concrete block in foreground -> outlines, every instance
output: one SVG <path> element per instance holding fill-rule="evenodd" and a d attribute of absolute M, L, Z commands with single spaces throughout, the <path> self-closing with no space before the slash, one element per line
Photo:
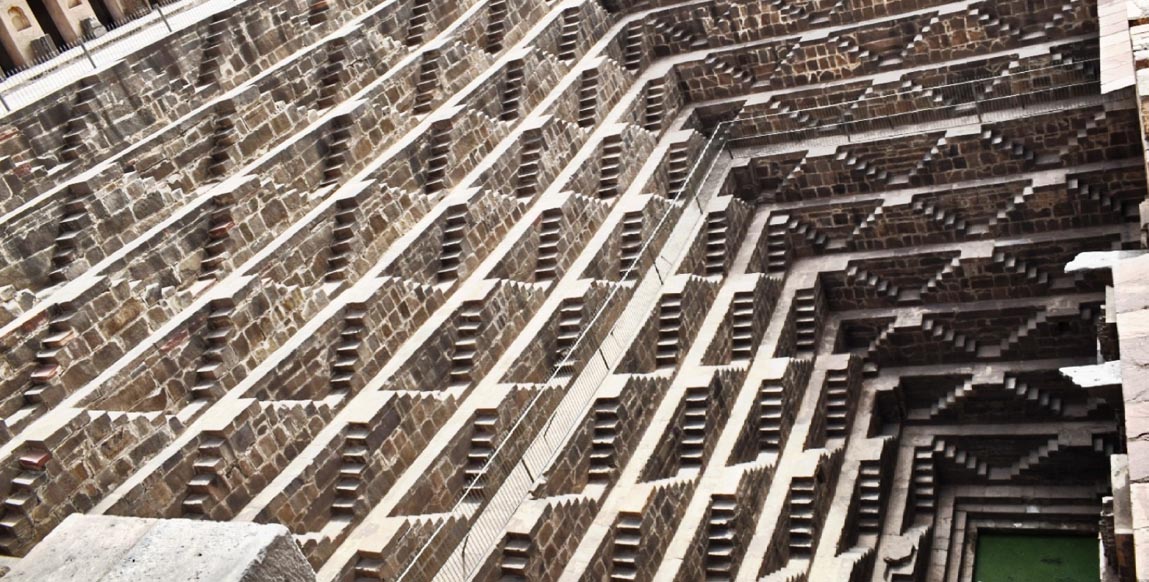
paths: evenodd
<path fill-rule="evenodd" d="M 315 574 L 285 527 L 279 525 L 170 519 L 151 519 L 111 516 L 93 516 L 76 514 L 69 517 L 12 568 L 3 581 L 54 582 L 124 582 L 146 580 L 154 582 L 314 582 Z"/>

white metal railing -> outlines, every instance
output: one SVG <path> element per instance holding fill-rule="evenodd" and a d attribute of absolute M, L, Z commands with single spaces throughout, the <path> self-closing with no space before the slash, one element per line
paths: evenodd
<path fill-rule="evenodd" d="M 169 36 L 175 32 L 192 26 L 218 13 L 249 0 L 179 0 L 152 5 L 146 10 L 129 17 L 98 38 L 81 40 L 71 46 L 61 48 L 57 54 L 10 74 L 0 82 L 0 116 L 6 115 L 41 99 L 104 67 L 120 61 L 125 57 Z"/>

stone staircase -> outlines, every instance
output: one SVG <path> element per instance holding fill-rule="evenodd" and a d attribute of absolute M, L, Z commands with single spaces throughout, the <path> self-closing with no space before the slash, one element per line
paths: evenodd
<path fill-rule="evenodd" d="M 705 276 L 716 276 L 720 277 L 724 275 L 726 266 L 728 225 L 726 212 L 713 212 L 708 215 L 706 225 L 705 266 Z"/>
<path fill-rule="evenodd" d="M 231 153 L 238 140 L 238 136 L 233 118 L 234 106 L 229 102 L 223 102 L 218 106 L 211 137 L 211 147 L 206 174 L 209 181 L 223 180 L 232 168 L 233 164 Z"/>
<path fill-rule="evenodd" d="M 853 173 L 860 178 L 872 181 L 884 182 L 890 178 L 890 174 L 876 165 L 873 161 L 862 159 L 849 150 L 842 148 L 835 154 L 834 159 L 847 167 Z"/>
<path fill-rule="evenodd" d="M 661 131 L 665 112 L 666 92 L 666 82 L 664 77 L 659 77 L 648 82 L 645 92 L 644 110 L 643 119 L 643 126 L 645 130 L 656 133 Z"/>
<path fill-rule="evenodd" d="M 96 91 L 97 79 L 90 77 L 83 77 L 77 82 L 75 100 L 63 129 L 63 146 L 60 152 L 60 158 L 68 162 L 80 160 L 85 150 L 85 137 L 87 133 L 90 118 L 94 112 L 97 95 Z"/>
<path fill-rule="evenodd" d="M 884 206 L 880 205 L 872 210 L 854 229 L 851 234 L 851 241 L 858 238 L 872 234 L 877 223 L 881 220 L 885 213 Z"/>
<path fill-rule="evenodd" d="M 667 199 L 676 200 L 682 193 L 690 173 L 691 156 L 688 143 L 682 142 L 671 146 L 669 153 L 667 171 Z"/>
<path fill-rule="evenodd" d="M 639 264 L 643 244 L 642 235 L 644 220 L 643 211 L 626 212 L 622 218 L 622 227 L 620 235 L 619 252 L 620 252 L 619 271 L 620 277 L 628 281 L 636 281 L 639 276 Z"/>
<path fill-rule="evenodd" d="M 942 135 L 935 143 L 909 171 L 900 182 L 907 184 L 914 183 L 919 176 L 923 176 L 930 173 L 933 165 L 939 160 L 948 157 L 953 157 L 959 155 L 959 150 L 952 144 L 950 144 L 946 137 Z"/>
<path fill-rule="evenodd" d="M 618 436 L 620 401 L 616 398 L 599 398 L 595 402 L 592 412 L 593 422 L 592 443 L 588 473 L 588 481 L 595 483 L 609 483 L 617 469 L 617 463 L 615 449 L 615 442 Z"/>
<path fill-rule="evenodd" d="M 811 129 L 818 127 L 820 125 L 820 121 L 806 110 L 799 109 L 795 109 L 792 104 L 776 100 L 770 104 L 770 110 L 772 115 L 785 118 L 800 128 Z"/>
<path fill-rule="evenodd" d="M 940 438 L 935 438 L 932 453 L 935 460 L 944 460 L 958 468 L 980 477 L 986 477 L 989 473 L 987 464 L 979 459 L 974 455 Z"/>
<path fill-rule="evenodd" d="M 371 452 L 367 440 L 371 428 L 367 425 L 360 423 L 350 423 L 346 430 L 345 438 L 340 454 L 341 460 L 335 485 L 335 495 L 332 501 L 331 512 L 334 519 L 353 520 L 363 504 L 364 474 L 370 461 Z"/>
<path fill-rule="evenodd" d="M 898 299 L 900 290 L 899 287 L 893 284 L 888 280 L 870 271 L 865 270 L 857 263 L 851 263 L 847 268 L 845 275 L 846 284 L 852 286 L 863 286 L 873 291 L 880 297 L 884 297 L 894 299 Z"/>
<path fill-rule="evenodd" d="M 808 156 L 803 156 L 787 173 L 780 182 L 775 191 L 775 196 L 778 196 L 786 192 L 791 186 L 805 175 L 806 171 L 806 167 L 809 160 Z"/>
<path fill-rule="evenodd" d="M 918 49 L 928 49 L 929 44 L 925 39 L 931 32 L 933 27 L 937 26 L 941 19 L 935 16 L 929 19 L 925 24 L 921 26 L 920 30 L 900 53 L 898 59 L 891 59 L 882 63 L 884 65 L 900 66 L 907 59 Z"/>
<path fill-rule="evenodd" d="M 556 279 L 559 259 L 559 243 L 561 239 L 561 228 L 563 217 L 561 209 L 548 209 L 541 213 L 538 228 L 538 236 L 539 240 L 537 250 L 534 277 L 535 282 L 548 282 Z"/>
<path fill-rule="evenodd" d="M 506 64 L 503 90 L 501 99 L 499 121 L 512 121 L 519 117 L 520 111 L 522 94 L 524 86 L 524 59 L 516 59 Z"/>
<path fill-rule="evenodd" d="M 939 271 L 928 280 L 922 287 L 920 291 L 921 295 L 937 292 L 942 282 L 952 277 L 961 270 L 961 259 L 958 257 L 954 257 Z"/>
<path fill-rule="evenodd" d="M 880 461 L 864 460 L 859 463 L 858 480 L 858 494 L 857 525 L 859 533 L 868 534 L 880 534 L 882 525 L 882 474 Z"/>
<path fill-rule="evenodd" d="M 65 363 L 63 359 L 65 347 L 76 338 L 77 334 L 70 322 L 75 313 L 75 309 L 70 303 L 60 303 L 48 311 L 48 325 L 44 336 L 39 342 L 35 357 L 36 364 L 30 376 L 29 383 L 23 394 L 25 407 L 32 407 L 55 404 L 63 390 L 55 381 L 63 371 Z"/>
<path fill-rule="evenodd" d="M 817 309 L 816 288 L 803 288 L 796 291 L 794 300 L 795 334 L 795 349 L 800 352 L 811 352 L 817 349 L 817 342 L 820 329 L 819 316 Z"/>
<path fill-rule="evenodd" d="M 439 255 L 439 264 L 435 280 L 439 283 L 448 283 L 458 278 L 458 270 L 462 263 L 463 244 L 468 224 L 468 215 L 466 205 L 460 204 L 448 208 L 444 214 L 442 232 L 442 239 Z"/>
<path fill-rule="evenodd" d="M 812 555 L 817 544 L 816 535 L 816 509 L 815 505 L 817 497 L 816 486 L 813 478 L 805 477 L 794 477 L 791 481 L 788 506 L 789 520 L 789 549 L 791 557 L 807 557 Z"/>
<path fill-rule="evenodd" d="M 1028 163 L 1039 161 L 1035 152 L 1027 147 L 1023 143 L 1007 138 L 995 129 L 984 129 L 981 134 L 982 141 L 993 148 L 1007 153 Z"/>
<path fill-rule="evenodd" d="M 355 372 L 360 363 L 359 351 L 367 331 L 365 319 L 367 311 L 364 303 L 352 303 L 347 305 L 343 313 L 343 327 L 340 332 L 339 341 L 334 350 L 334 357 L 331 369 L 331 392 L 337 394 L 350 394 L 355 388 Z"/>
<path fill-rule="evenodd" d="M 1041 464 L 1059 451 L 1062 445 L 1058 437 L 1050 438 L 1050 439 L 1008 467 L 1007 474 L 1009 479 L 1015 478 L 1023 474 L 1027 471 Z"/>
<path fill-rule="evenodd" d="M 730 79 L 734 86 L 746 86 L 754 84 L 754 75 L 745 69 L 735 66 L 716 56 L 709 56 L 701 63 L 710 70 Z"/>
<path fill-rule="evenodd" d="M 750 361 L 753 357 L 754 343 L 755 301 L 754 292 L 740 292 L 734 294 L 731 304 L 731 361 Z"/>
<path fill-rule="evenodd" d="M 698 35 L 684 27 L 681 23 L 670 23 L 660 20 L 655 20 L 652 25 L 652 29 L 655 34 L 661 35 L 666 44 L 684 47 L 691 51 L 706 48 L 709 46 L 707 39 Z"/>
<path fill-rule="evenodd" d="M 496 429 L 498 418 L 497 412 L 493 410 L 480 410 L 475 413 L 466 464 L 464 468 L 464 482 L 465 492 L 464 499 L 475 502 L 482 501 L 485 496 L 487 465 L 496 448 Z"/>
<path fill-rule="evenodd" d="M 638 579 L 639 567 L 639 558 L 642 552 L 643 537 L 642 532 L 642 517 L 638 514 L 623 512 L 619 514 L 613 538 L 613 548 L 611 552 L 610 571 L 610 582 L 632 582 Z"/>
<path fill-rule="evenodd" d="M 619 187 L 623 164 L 622 160 L 623 146 L 621 136 L 613 135 L 607 137 L 603 140 L 601 161 L 599 167 L 600 179 L 597 193 L 598 199 L 607 200 L 615 198 L 620 194 Z"/>
<path fill-rule="evenodd" d="M 971 354 L 977 354 L 979 347 L 975 338 L 971 338 L 950 328 L 940 321 L 933 318 L 923 318 L 921 325 L 921 330 L 925 336 L 937 341 L 950 344 L 953 349 L 961 353 Z"/>
<path fill-rule="evenodd" d="M 733 495 L 716 495 L 712 497 L 707 525 L 707 542 L 704 563 L 706 580 L 732 580 L 736 570 L 735 558 L 737 501 Z"/>
<path fill-rule="evenodd" d="M 996 212 L 994 216 L 989 219 L 987 226 L 991 228 L 995 227 L 999 224 L 1010 220 L 1019 213 L 1020 209 L 1025 206 L 1027 202 L 1034 194 L 1034 189 L 1028 186 L 1023 189 L 1022 193 L 1012 197 L 1007 201 L 1005 206 Z"/>
<path fill-rule="evenodd" d="M 631 22 L 626 27 L 623 33 L 623 62 L 624 68 L 628 71 L 635 72 L 642 68 L 644 64 L 644 25 L 640 22 Z"/>
<path fill-rule="evenodd" d="M 79 244 L 85 236 L 85 231 L 92 223 L 87 209 L 93 198 L 91 190 L 83 183 L 74 183 L 67 187 L 67 199 L 62 205 L 61 212 L 54 241 L 48 280 L 54 284 L 63 283 L 69 279 L 69 268 L 79 257 Z"/>
<path fill-rule="evenodd" d="M 327 109 L 339 103 L 341 95 L 341 88 L 344 82 L 347 57 L 347 42 L 345 38 L 337 38 L 331 40 L 328 46 L 327 60 L 319 79 L 319 94 L 315 106 L 320 109 Z"/>
<path fill-rule="evenodd" d="M 358 202 L 353 198 L 344 198 L 336 201 L 333 219 L 334 223 L 331 236 L 331 242 L 325 278 L 328 282 L 343 281 L 349 278 L 351 266 L 354 256 L 354 244 L 358 213 Z"/>
<path fill-rule="evenodd" d="M 708 427 L 707 419 L 710 400 L 708 387 L 693 387 L 687 389 L 682 410 L 682 431 L 679 444 L 679 463 L 681 468 L 701 468 L 705 461 L 706 438 Z"/>
<path fill-rule="evenodd" d="M 2 504 L 3 513 L 0 517 L 0 549 L 11 555 L 16 555 L 26 540 L 34 536 L 35 527 L 31 513 L 34 508 L 42 502 L 40 490 L 48 481 L 47 465 L 52 459 L 51 454 L 45 451 L 28 450 L 20 454 L 16 460 L 18 470 L 12 478 L 9 490 Z"/>
<path fill-rule="evenodd" d="M 230 233 L 236 224 L 232 211 L 234 196 L 229 193 L 214 195 L 208 206 L 207 235 L 208 242 L 205 244 L 200 262 L 200 280 L 216 280 L 224 274 L 231 244 Z"/>
<path fill-rule="evenodd" d="M 201 355 L 199 363 L 195 371 L 195 380 L 189 395 L 192 400 L 213 400 L 223 395 L 219 381 L 225 370 L 225 356 L 232 333 L 232 317 L 235 312 L 235 304 L 229 299 L 220 299 L 211 301 L 208 308 L 207 322 L 202 337 L 205 343 L 205 349 Z"/>
<path fill-rule="evenodd" d="M 581 20 L 578 8 L 570 8 L 560 13 L 560 18 L 561 22 L 558 41 L 557 42 L 556 53 L 559 60 L 565 62 L 573 61 L 577 55 L 578 43 L 581 31 Z"/>
<path fill-rule="evenodd" d="M 519 164 L 514 183 L 515 187 L 515 196 L 520 200 L 528 200 L 533 198 L 538 192 L 542 151 L 545 144 L 541 132 L 537 131 L 525 131 L 520 145 Z"/>
<path fill-rule="evenodd" d="M 525 534 L 516 532 L 509 532 L 506 537 L 503 548 L 502 558 L 500 564 L 502 580 L 530 580 L 529 571 L 532 555 L 537 554 L 533 549 L 534 544 L 531 537 Z"/>
<path fill-rule="evenodd" d="M 508 12 L 507 0 L 492 0 L 487 6 L 487 22 L 484 37 L 484 47 L 487 53 L 492 54 L 496 54 L 502 51 L 504 47 L 504 39 L 506 32 L 506 23 Z"/>
<path fill-rule="evenodd" d="M 1024 275 L 1029 282 L 1041 285 L 1045 285 L 1050 283 L 1050 278 L 1048 273 L 1008 252 L 999 250 L 995 250 L 991 259 L 995 265 L 999 266 L 1005 271 Z"/>
<path fill-rule="evenodd" d="M 197 79 L 195 85 L 200 88 L 217 85 L 221 82 L 219 76 L 223 54 L 223 38 L 231 31 L 226 12 L 221 12 L 212 16 L 209 22 L 206 36 L 203 42 L 202 56 Z"/>
<path fill-rule="evenodd" d="M 790 261 L 790 247 L 787 237 L 789 230 L 788 225 L 791 218 L 787 215 L 770 215 L 765 235 L 766 269 L 768 273 L 784 273 L 789 269 Z"/>
<path fill-rule="evenodd" d="M 415 47 L 424 43 L 426 35 L 429 31 L 428 26 L 432 17 L 432 0 L 414 0 L 411 7 L 406 33 L 406 44 L 410 47 Z"/>
<path fill-rule="evenodd" d="M 848 369 L 827 369 L 826 378 L 825 412 L 826 418 L 826 432 L 827 438 L 848 438 L 852 408 L 851 401 L 852 394 L 850 374 Z"/>
<path fill-rule="evenodd" d="M 423 53 L 416 82 L 415 93 L 413 100 L 412 113 L 419 115 L 428 114 L 433 108 L 435 95 L 440 85 L 440 62 L 441 56 L 439 50 L 428 50 Z M 430 0 L 418 0 L 428 4 Z"/>
<path fill-rule="evenodd" d="M 350 115 L 341 115 L 331 119 L 330 133 L 326 142 L 326 152 L 324 158 L 323 175 L 320 185 L 327 186 L 335 184 L 341 181 L 350 160 L 349 143 L 351 136 L 353 121 Z"/>
<path fill-rule="evenodd" d="M 1053 414 L 1061 414 L 1063 410 L 1062 400 L 1046 391 L 1030 385 L 1014 376 L 1007 376 L 1004 381 L 1003 389 L 1026 402 L 1037 406 L 1038 408 Z"/>
<path fill-rule="evenodd" d="M 461 305 L 456 321 L 456 335 L 452 354 L 449 375 L 452 386 L 468 386 L 474 379 L 472 375 L 478 348 L 477 343 L 480 334 L 482 323 L 482 303 L 478 301 L 466 301 Z"/>
<path fill-rule="evenodd" d="M 972 378 L 967 378 L 953 389 L 949 390 L 930 407 L 929 416 L 935 418 L 942 414 L 957 408 L 961 403 L 974 393 L 975 389 Z"/>
<path fill-rule="evenodd" d="M 187 494 L 181 503 L 182 517 L 192 519 L 209 518 L 211 506 L 225 485 L 223 476 L 224 462 L 222 450 L 226 441 L 222 434 L 205 431 L 201 436 L 195 454 L 193 465 L 193 476 L 187 486 Z"/>
<path fill-rule="evenodd" d="M 598 97 L 600 90 L 600 73 L 596 67 L 583 72 L 580 77 L 578 109 L 578 120 L 577 125 L 581 128 L 590 128 L 596 126 L 598 119 Z"/>
<path fill-rule="evenodd" d="M 557 364 L 553 376 L 561 378 L 571 378 L 574 374 L 575 368 L 578 363 L 572 354 L 582 333 L 584 304 L 581 298 L 574 298 L 563 301 L 559 310 L 555 344 L 555 360 Z"/>
<path fill-rule="evenodd" d="M 675 368 L 678 362 L 680 342 L 682 327 L 682 296 L 678 294 L 668 294 L 663 296 L 659 303 L 658 320 L 658 332 L 655 355 L 656 365 L 659 369 Z"/>
<path fill-rule="evenodd" d="M 759 449 L 764 452 L 780 454 L 783 443 L 783 418 L 788 404 L 786 396 L 786 388 L 782 383 L 775 381 L 763 381 L 760 387 L 757 400 L 758 414 L 758 421 Z"/>
<path fill-rule="evenodd" d="M 934 514 L 936 501 L 935 464 L 932 448 L 915 448 L 911 472 L 911 496 L 914 512 L 919 515 L 930 515 Z"/>
<path fill-rule="evenodd" d="M 1009 336 L 1001 341 L 999 345 L 991 345 L 981 346 L 977 353 L 979 358 L 996 358 L 1001 357 L 1017 347 L 1022 341 L 1046 322 L 1048 313 L 1043 309 L 1031 315 L 1019 326 L 1010 332 Z"/>
<path fill-rule="evenodd" d="M 796 2 L 792 0 L 770 0 L 769 5 L 778 13 L 786 19 L 795 20 L 804 20 L 809 14 L 807 8 L 807 3 L 803 2 Z"/>
<path fill-rule="evenodd" d="M 436 193 L 448 187 L 448 167 L 450 163 L 450 158 L 452 138 L 451 133 L 452 129 L 450 121 L 438 121 L 431 126 L 428 137 L 428 144 L 424 186 L 424 191 L 428 194 Z"/>
<path fill-rule="evenodd" d="M 1069 178 L 1066 183 L 1067 190 L 1073 195 L 1076 195 L 1080 199 L 1087 199 L 1095 203 L 1103 210 L 1111 211 L 1116 210 L 1122 217 L 1131 213 L 1126 209 L 1130 204 L 1117 200 L 1109 193 L 1107 187 L 1093 184 L 1085 184 L 1074 178 Z"/>
<path fill-rule="evenodd" d="M 929 198 L 920 198 L 912 203 L 911 208 L 933 222 L 941 228 L 952 232 L 959 236 L 964 236 L 970 228 L 966 220 L 962 219 L 956 211 L 940 207 L 935 199 Z"/>

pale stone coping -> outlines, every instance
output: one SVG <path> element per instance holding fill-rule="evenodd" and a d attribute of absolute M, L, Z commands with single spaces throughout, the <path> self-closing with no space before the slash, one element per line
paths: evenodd
<path fill-rule="evenodd" d="M 232 523 L 176 519 L 151 519 L 128 517 L 73 514 L 65 520 L 24 558 L 14 565 L 5 579 L 14 581 L 101 582 L 212 580 L 218 582 L 312 582 L 316 576 L 285 526 L 276 524 Z"/>
<path fill-rule="evenodd" d="M 1083 366 L 1076 366 L 1060 368 L 1059 372 L 1080 387 L 1088 389 L 1093 388 L 1119 385 L 1121 381 L 1121 361 L 1111 361 L 1100 364 Z"/>
<path fill-rule="evenodd" d="M 1100 77 L 1103 94 L 1129 87 L 1135 83 L 1132 46 L 1129 28 L 1129 22 L 1134 11 L 1136 0 L 1099 0 L 1097 6 L 1100 35 Z"/>
<path fill-rule="evenodd" d="M 1116 251 L 1092 251 L 1080 253 L 1066 265 L 1064 271 L 1068 273 L 1104 269 L 1112 269 L 1117 263 L 1123 259 L 1133 258 L 1145 254 L 1145 250 L 1118 250 Z"/>

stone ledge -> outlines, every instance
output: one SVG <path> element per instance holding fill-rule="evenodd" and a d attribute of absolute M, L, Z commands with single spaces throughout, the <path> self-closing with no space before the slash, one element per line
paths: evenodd
<path fill-rule="evenodd" d="M 220 582 L 312 582 L 316 577 L 285 526 L 248 523 L 227 523 L 174 519 L 151 519 L 73 514 L 63 522 L 4 577 L 5 581 L 122 582 L 145 580 L 157 582 L 179 582 L 197 580 Z"/>

